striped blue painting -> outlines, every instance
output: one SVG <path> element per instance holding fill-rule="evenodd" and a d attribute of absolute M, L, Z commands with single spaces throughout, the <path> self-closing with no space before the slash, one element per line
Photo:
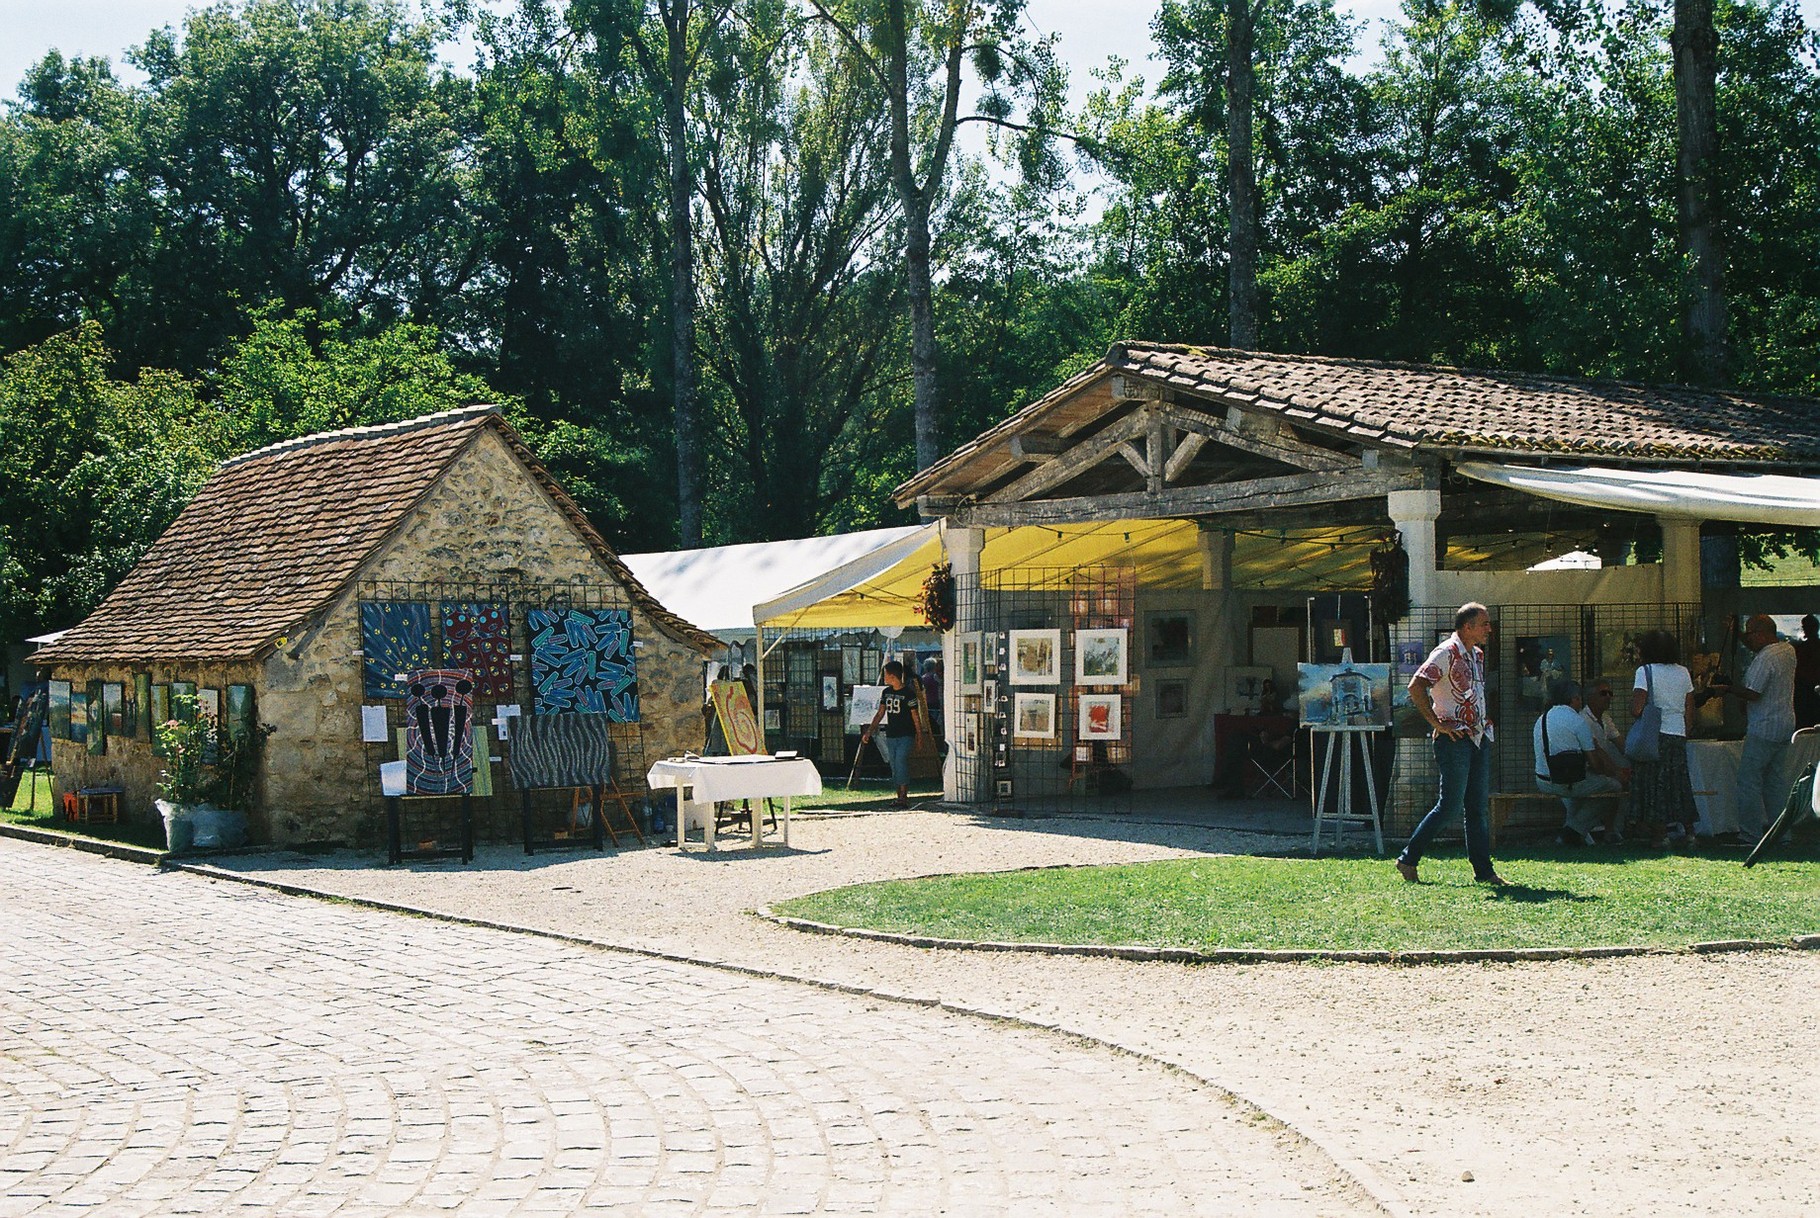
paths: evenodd
<path fill-rule="evenodd" d="M 531 638 L 531 674 L 536 715 L 563 712 L 605 714 L 613 722 L 637 722 L 639 713 L 631 615 L 627 609 L 558 609 L 528 609 L 527 628 Z"/>

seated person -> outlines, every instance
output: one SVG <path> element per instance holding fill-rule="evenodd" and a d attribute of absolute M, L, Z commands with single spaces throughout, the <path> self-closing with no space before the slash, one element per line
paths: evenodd
<path fill-rule="evenodd" d="M 1591 845 L 1597 802 L 1589 797 L 1620 791 L 1620 780 L 1608 773 L 1601 773 L 1597 767 L 1605 763 L 1589 725 L 1581 713 L 1584 707 L 1579 684 L 1562 680 L 1550 688 L 1551 705 L 1537 720 L 1533 732 L 1534 767 L 1538 791 L 1562 797 L 1565 809 L 1565 820 L 1559 839 L 1563 844 Z M 1571 782 L 1557 781 L 1549 758 L 1579 758 L 1583 775 Z"/>

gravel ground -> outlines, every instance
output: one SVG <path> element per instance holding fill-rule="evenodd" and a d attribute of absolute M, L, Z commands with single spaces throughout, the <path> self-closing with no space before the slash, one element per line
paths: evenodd
<path fill-rule="evenodd" d="M 363 898 L 974 1008 L 1057 1026 L 1173 1063 L 1262 1109 L 1333 1158 L 1390 1212 L 1429 1215 L 1808 1215 L 1820 1201 L 1820 1162 L 1811 1150 L 1820 1115 L 1820 952 L 1650 956 L 1584 961 L 1415 966 L 1292 964 L 1190 966 L 1018 953 L 943 952 L 796 932 L 751 916 L 759 905 L 841 884 L 934 873 L 1141 860 L 1281 846 L 1281 841 L 1188 826 L 1078 819 L 992 820 L 939 812 L 796 818 L 791 849 L 687 854 L 661 849 L 526 857 L 515 847 L 483 847 L 472 867 L 442 864 L 384 868 L 369 854 L 240 856 L 218 867 L 329 894 Z"/>

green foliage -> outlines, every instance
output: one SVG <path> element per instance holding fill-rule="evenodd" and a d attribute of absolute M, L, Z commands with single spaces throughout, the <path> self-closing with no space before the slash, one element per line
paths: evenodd
<path fill-rule="evenodd" d="M 199 711 L 194 695 L 173 695 L 172 719 L 153 727 L 158 755 L 166 762 L 158 781 L 158 794 L 169 803 L 182 805 L 206 802 L 216 786 L 216 775 L 206 759 L 217 754 L 218 740 L 216 719 Z"/>

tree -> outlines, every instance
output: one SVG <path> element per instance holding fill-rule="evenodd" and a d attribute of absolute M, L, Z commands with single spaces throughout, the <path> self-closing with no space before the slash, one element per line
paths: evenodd
<path fill-rule="evenodd" d="M 1687 346 L 1686 372 L 1692 380 L 1713 384 L 1723 383 L 1727 376 L 1725 275 L 1725 251 L 1720 212 L 1719 153 L 1716 89 L 1720 47 L 1712 0 L 1674 0 L 1674 23 L 1671 38 L 1677 125 L 1677 227 L 1685 269 L 1684 333 Z"/>
<path fill-rule="evenodd" d="M 942 453 L 932 257 L 932 221 L 941 198 L 958 127 L 967 123 L 984 123 L 1010 135 L 1014 159 L 1027 177 L 1040 178 L 1056 173 L 1051 142 L 1066 82 L 1049 41 L 1030 41 L 1021 31 L 1025 0 L 809 0 L 817 15 L 840 33 L 883 99 L 887 114 L 890 174 L 903 218 L 915 410 L 916 468 L 932 466 Z M 967 62 L 971 61 L 982 95 L 973 113 L 960 112 Z M 1013 118 L 1020 100 L 1026 107 L 1021 120 Z"/>

